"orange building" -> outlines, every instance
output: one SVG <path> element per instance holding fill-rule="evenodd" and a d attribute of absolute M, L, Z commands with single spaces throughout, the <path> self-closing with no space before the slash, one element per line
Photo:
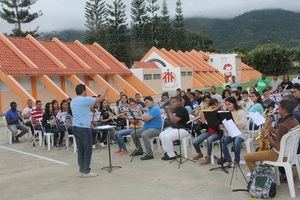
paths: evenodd
<path fill-rule="evenodd" d="M 111 102 L 116 101 L 119 97 L 119 92 L 123 91 L 129 96 L 134 96 L 135 93 L 139 93 L 144 96 L 149 95 L 155 95 L 158 93 L 135 76 L 127 67 L 116 59 L 98 44 L 89 45 L 83 44 L 78 41 L 71 43 L 64 43 L 54 37 L 51 41 L 45 41 L 37 40 L 29 35 L 25 38 L 9 37 L 0 34 L 0 112 L 2 113 L 7 110 L 11 101 L 16 101 L 18 105 L 25 106 L 28 99 L 36 100 L 39 99 L 44 103 L 55 99 L 60 100 L 75 96 L 75 86 L 80 83 L 86 84 L 88 95 L 96 95 L 100 94 L 107 88 L 109 88 L 107 99 Z"/>

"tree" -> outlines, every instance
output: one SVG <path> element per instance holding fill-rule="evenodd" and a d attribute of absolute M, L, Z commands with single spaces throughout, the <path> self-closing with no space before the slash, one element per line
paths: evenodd
<path fill-rule="evenodd" d="M 145 32 L 145 27 L 149 20 L 149 17 L 147 13 L 146 3 L 145 0 L 133 0 L 131 4 L 131 16 L 132 20 L 131 24 L 132 28 L 133 36 L 137 39 L 141 41 L 143 41 Z"/>
<path fill-rule="evenodd" d="M 164 0 L 162 5 L 161 16 L 159 22 L 158 46 L 169 50 L 171 48 L 172 38 L 173 37 L 172 32 L 172 28 L 170 20 L 169 12 L 166 0 Z"/>
<path fill-rule="evenodd" d="M 300 61 L 300 46 L 296 46 L 298 47 L 294 47 L 290 49 L 291 53 L 291 57 L 292 61 L 298 63 L 299 65 Z"/>
<path fill-rule="evenodd" d="M 131 49 L 132 55 L 134 60 L 139 60 L 144 54 L 151 46 L 152 45 L 148 42 L 151 41 L 151 34 L 148 33 L 150 32 L 149 25 L 149 17 L 147 11 L 146 4 L 145 0 L 133 0 L 131 4 L 131 20 L 132 18 L 131 25 Z"/>
<path fill-rule="evenodd" d="M 148 3 L 147 10 L 151 15 L 150 19 L 151 33 L 150 31 L 151 37 L 151 44 L 154 46 L 156 46 L 158 42 L 159 22 L 159 17 L 157 15 L 158 10 L 159 12 L 160 7 L 157 3 L 157 0 L 147 0 Z"/>
<path fill-rule="evenodd" d="M 126 15 L 125 11 L 126 7 L 122 1 L 123 0 L 114 0 L 112 4 L 113 5 L 107 5 L 108 7 L 108 18 L 107 16 L 108 26 L 107 36 L 108 42 L 107 47 L 111 54 L 121 61 L 125 62 L 129 65 L 130 57 L 128 52 L 129 48 L 129 42 L 130 40 L 127 27 L 126 20 Z"/>
<path fill-rule="evenodd" d="M 186 50 L 186 37 L 184 25 L 184 21 L 182 5 L 181 0 L 177 0 L 176 3 L 176 12 L 174 24 L 174 34 L 173 43 L 176 50 Z"/>
<path fill-rule="evenodd" d="M 186 32 L 186 41 L 187 41 L 185 45 L 185 50 L 189 50 L 187 51 L 194 49 L 198 51 L 203 50 L 201 51 L 205 51 L 210 50 L 210 48 L 213 43 L 211 39 L 210 40 L 208 33 L 205 31 L 201 31 L 203 32 L 198 33 L 187 31 Z"/>
<path fill-rule="evenodd" d="M 0 11 L 0 17 L 9 23 L 15 25 L 15 28 L 12 29 L 12 33 L 11 35 L 15 36 L 19 36 L 23 37 L 27 35 L 28 34 L 35 36 L 35 37 L 39 35 L 38 32 L 38 26 L 35 30 L 31 31 L 25 31 L 25 33 L 22 29 L 22 24 L 30 23 L 31 22 L 36 19 L 43 14 L 42 13 L 41 11 L 37 12 L 30 13 L 30 6 L 31 6 L 37 2 L 37 0 L 0 0 L 0 2 L 2 5 L 2 11 Z"/>
<path fill-rule="evenodd" d="M 85 22 L 86 30 L 86 42 L 89 43 L 97 42 L 103 45 L 105 41 L 106 21 L 106 19 L 107 13 L 105 5 L 105 1 L 101 0 L 87 0 L 85 7 L 85 11 L 86 23 Z"/>
<path fill-rule="evenodd" d="M 290 55 L 290 50 L 285 47 L 281 46 L 277 44 L 268 44 L 266 45 L 262 45 L 257 47 L 249 52 L 246 56 L 245 60 L 247 64 L 254 67 L 254 68 L 262 73 L 269 75 L 278 75 L 282 74 L 287 73 L 290 68 L 292 65 Z"/>

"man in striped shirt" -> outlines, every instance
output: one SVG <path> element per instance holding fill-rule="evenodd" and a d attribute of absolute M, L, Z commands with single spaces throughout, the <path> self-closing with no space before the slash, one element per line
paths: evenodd
<path fill-rule="evenodd" d="M 31 119 L 34 129 L 34 130 L 38 130 L 42 131 L 41 124 L 40 126 L 39 120 L 42 119 L 43 115 L 44 111 L 43 113 L 42 106 L 42 102 L 39 100 L 36 101 L 36 106 L 37 107 L 33 108 L 31 115 Z"/>

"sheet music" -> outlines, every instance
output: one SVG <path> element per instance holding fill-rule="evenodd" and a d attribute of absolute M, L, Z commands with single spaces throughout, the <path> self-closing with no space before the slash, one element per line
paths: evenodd
<path fill-rule="evenodd" d="M 228 132 L 229 136 L 231 136 L 233 138 L 242 134 L 241 132 L 233 121 L 234 120 L 229 119 L 231 120 L 227 120 L 225 118 L 222 122 Z"/>
<path fill-rule="evenodd" d="M 98 126 L 94 128 L 97 129 L 102 130 L 115 128 L 115 126 L 108 125 L 104 125 L 102 126 Z"/>
<path fill-rule="evenodd" d="M 254 123 L 255 124 L 258 126 L 259 126 L 265 123 L 265 119 L 260 113 L 256 112 L 250 112 L 249 115 L 250 117 Z"/>

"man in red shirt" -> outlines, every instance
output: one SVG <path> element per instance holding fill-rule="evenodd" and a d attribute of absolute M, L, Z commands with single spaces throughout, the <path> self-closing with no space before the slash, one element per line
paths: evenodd
<path fill-rule="evenodd" d="M 36 107 L 32 110 L 31 117 L 32 124 L 34 128 L 34 130 L 38 130 L 42 131 L 42 128 L 39 122 L 40 118 L 41 120 L 43 116 L 44 111 L 43 113 L 42 106 L 42 102 L 39 100 L 37 100 L 36 103 Z"/>

